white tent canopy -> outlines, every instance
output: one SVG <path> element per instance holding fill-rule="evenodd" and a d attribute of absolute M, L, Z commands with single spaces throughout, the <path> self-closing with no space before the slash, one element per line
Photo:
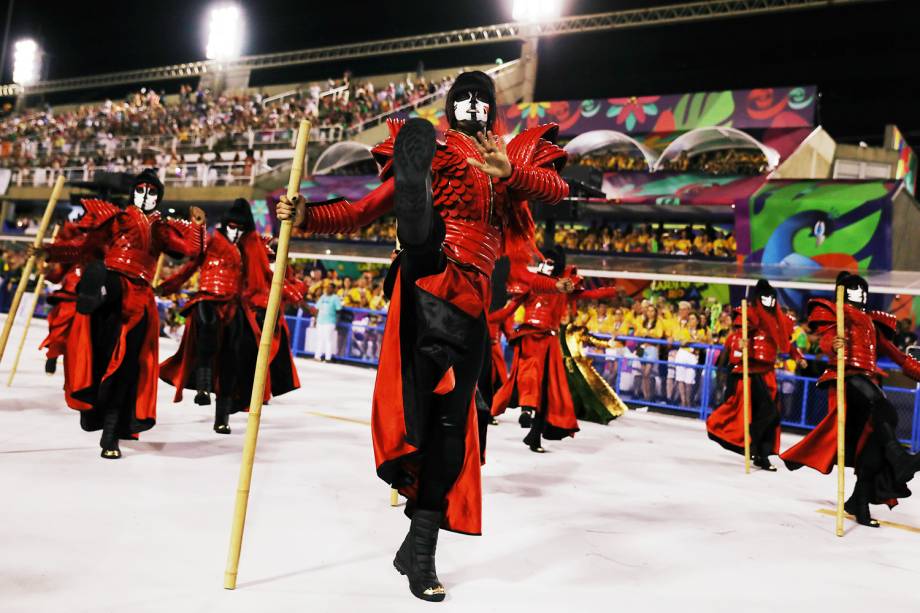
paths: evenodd
<path fill-rule="evenodd" d="M 690 157 L 712 151 L 735 149 L 748 149 L 761 151 L 766 157 L 769 171 L 775 169 L 781 158 L 777 151 L 738 129 L 727 127 L 705 127 L 695 129 L 681 135 L 668 145 L 659 157 L 653 170 L 659 170 L 664 164 L 677 158 L 683 153 Z"/>
<path fill-rule="evenodd" d="M 371 147 L 365 144 L 352 141 L 345 141 L 334 144 L 329 147 L 319 156 L 314 167 L 313 175 L 326 175 L 338 169 L 363 161 L 372 161 Z"/>
<path fill-rule="evenodd" d="M 581 134 L 570 141 L 564 148 L 571 155 L 584 155 L 595 151 L 604 150 L 619 152 L 637 152 L 643 156 L 651 170 L 654 166 L 657 156 L 653 151 L 629 135 L 615 130 L 595 130 Z"/>

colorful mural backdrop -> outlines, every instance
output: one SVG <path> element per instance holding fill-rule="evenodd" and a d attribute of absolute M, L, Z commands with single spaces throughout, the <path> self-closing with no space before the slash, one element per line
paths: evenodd
<path fill-rule="evenodd" d="M 750 241 L 749 261 L 765 264 L 800 268 L 857 269 L 890 269 L 892 262 L 892 195 L 899 182 L 890 180 L 850 182 L 813 181 L 770 181 L 751 197 L 749 203 Z M 786 292 L 793 306 L 800 307 L 803 296 L 796 292 Z"/>
<path fill-rule="evenodd" d="M 645 172 L 612 172 L 604 174 L 602 189 L 608 198 L 628 203 L 684 205 L 688 204 L 721 205 L 733 205 L 740 199 L 748 199 L 763 183 L 766 177 L 760 176 L 711 175 L 700 173 L 678 173 L 660 172 L 652 174 Z"/>
<path fill-rule="evenodd" d="M 897 126 L 889 126 L 890 133 L 886 135 L 886 146 L 898 152 L 898 161 L 896 171 L 895 178 L 904 180 L 905 187 L 911 195 L 915 195 L 918 175 L 918 157 L 909 145 Z"/>
<path fill-rule="evenodd" d="M 744 130 L 780 128 L 785 129 L 813 126 L 815 122 L 817 97 L 815 86 L 693 93 L 674 95 L 525 103 L 502 106 L 498 114 L 505 133 L 515 134 L 529 127 L 553 121 L 560 125 L 560 134 L 566 138 L 596 129 L 613 129 L 631 134 L 666 133 L 682 132 L 701 127 L 726 126 Z M 437 124 L 444 122 L 443 111 L 433 111 L 428 118 Z"/>

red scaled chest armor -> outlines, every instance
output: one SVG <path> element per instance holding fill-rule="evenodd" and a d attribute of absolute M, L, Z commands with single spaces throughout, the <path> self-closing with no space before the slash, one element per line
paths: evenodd
<path fill-rule="evenodd" d="M 845 304 L 844 311 L 846 326 L 845 332 L 846 340 L 845 356 L 847 369 L 856 369 L 874 373 L 879 371 L 877 364 L 878 356 L 878 347 L 877 332 L 872 318 L 869 313 Z"/>
<path fill-rule="evenodd" d="M 120 272 L 131 278 L 140 279 L 149 282 L 154 278 L 158 254 L 153 247 L 152 226 L 159 218 L 159 212 L 148 216 L 136 207 L 129 206 L 116 216 L 113 228 L 113 240 L 105 255 L 105 267 Z"/>
<path fill-rule="evenodd" d="M 552 294 L 543 294 L 531 293 L 525 301 L 525 311 L 523 325 L 543 331 L 558 331 L 568 302 L 568 295 L 560 293 Z"/>
<path fill-rule="evenodd" d="M 214 232 L 208 243 L 204 261 L 200 268 L 199 291 L 221 297 L 231 297 L 240 294 L 242 274 L 242 259 L 239 249 L 220 232 Z"/>
<path fill-rule="evenodd" d="M 467 163 L 467 158 L 482 159 L 469 136 L 449 129 L 446 134 L 446 146 L 438 148 L 432 165 L 433 173 L 432 188 L 433 204 L 445 223 L 444 251 L 447 257 L 459 263 L 471 266 L 490 276 L 501 253 L 502 239 L 502 217 L 511 205 L 506 187 L 500 180 L 492 178 Z"/>

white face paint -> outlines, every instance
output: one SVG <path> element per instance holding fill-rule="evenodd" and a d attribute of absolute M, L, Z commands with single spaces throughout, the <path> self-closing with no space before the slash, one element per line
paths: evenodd
<path fill-rule="evenodd" d="M 145 183 L 141 183 L 136 186 L 133 195 L 133 204 L 145 213 L 150 213 L 156 209 L 158 201 L 158 192 L 155 186 Z"/>
<path fill-rule="evenodd" d="M 861 288 L 857 287 L 858 288 L 847 288 L 846 293 L 847 301 L 855 304 L 864 305 L 867 299 L 867 295 L 865 291 Z"/>
<path fill-rule="evenodd" d="M 236 243 L 242 234 L 242 229 L 238 227 L 230 226 L 226 226 L 225 229 L 226 235 L 228 239 L 231 243 Z"/>
<path fill-rule="evenodd" d="M 764 307 L 769 308 L 773 308 L 776 303 L 775 297 L 771 296 L 761 296 L 761 302 Z"/>
<path fill-rule="evenodd" d="M 537 270 L 538 274 L 542 274 L 552 276 L 554 268 L 555 262 L 551 259 L 547 259 L 542 262 L 538 265 Z"/>
<path fill-rule="evenodd" d="M 476 92 L 470 92 L 468 97 L 463 100 L 456 100 L 454 103 L 454 116 L 457 121 L 476 121 L 484 125 L 487 124 L 490 105 L 488 103 L 478 99 Z"/>

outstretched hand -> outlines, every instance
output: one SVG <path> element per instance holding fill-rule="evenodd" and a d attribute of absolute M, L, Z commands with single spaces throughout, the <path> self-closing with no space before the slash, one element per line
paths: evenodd
<path fill-rule="evenodd" d="M 572 280 L 567 278 L 557 280 L 556 287 L 559 293 L 564 293 L 568 294 L 574 292 L 574 284 Z"/>
<path fill-rule="evenodd" d="M 482 162 L 471 157 L 467 159 L 467 163 L 489 175 L 498 178 L 508 178 L 512 172 L 512 166 L 509 159 L 504 141 L 497 135 L 490 131 L 485 135 L 481 132 L 477 133 L 474 143 L 483 160 Z"/>
<path fill-rule="evenodd" d="M 190 220 L 194 223 L 198 225 L 204 225 L 206 221 L 206 215 L 204 211 L 200 208 L 192 205 L 189 209 Z"/>

